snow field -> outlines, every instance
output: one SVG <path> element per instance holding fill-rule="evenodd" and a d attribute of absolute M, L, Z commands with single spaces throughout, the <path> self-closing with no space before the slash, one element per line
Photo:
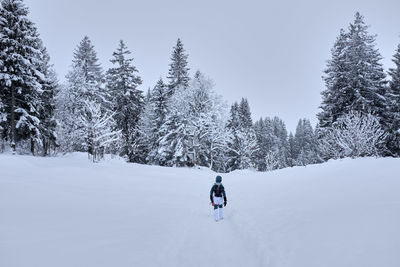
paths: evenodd
<path fill-rule="evenodd" d="M 400 200 L 399 159 L 347 159 L 304 167 L 298 167 L 265 173 L 249 171 L 239 171 L 222 175 L 228 198 L 224 221 L 213 222 L 212 208 L 209 204 L 209 191 L 214 181 L 216 174 L 207 169 L 169 168 L 129 164 L 117 159 L 109 159 L 98 164 L 89 163 L 85 154 L 76 153 L 68 156 L 53 158 L 37 158 L 25 156 L 0 155 L 0 266 L 14 267 L 93 266 L 300 266 L 308 267 L 316 266 L 374 266 L 397 267 L 400 263 Z"/>

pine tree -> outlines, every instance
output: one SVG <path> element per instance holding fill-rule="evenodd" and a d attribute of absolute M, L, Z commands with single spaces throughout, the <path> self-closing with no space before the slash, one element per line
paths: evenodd
<path fill-rule="evenodd" d="M 83 73 L 83 77 L 85 77 L 86 82 L 94 83 L 98 83 L 102 81 L 103 77 L 102 71 L 102 67 L 98 61 L 97 54 L 88 36 L 85 36 L 80 43 L 76 49 L 73 54 L 73 66 L 80 66 L 81 70 Z"/>
<path fill-rule="evenodd" d="M 322 103 L 320 107 L 322 110 L 317 116 L 319 120 L 319 125 L 323 128 L 333 124 L 341 114 L 349 112 L 349 108 L 354 98 L 354 92 L 348 85 L 349 83 L 347 75 L 350 69 L 347 63 L 346 55 L 347 39 L 348 39 L 347 34 L 342 28 L 338 37 L 331 51 L 333 57 L 328 61 L 327 68 L 325 71 L 326 75 L 324 78 L 326 88 L 322 93 Z"/>
<path fill-rule="evenodd" d="M 240 143 L 240 142 L 238 135 L 239 130 L 240 132 L 241 125 L 240 127 L 239 108 L 239 104 L 236 102 L 232 104 L 230 111 L 230 117 L 227 125 L 227 129 L 232 133 L 232 139 L 230 143 L 229 144 L 229 150 L 227 151 L 228 157 L 227 167 L 227 171 L 232 171 L 238 169 L 240 164 L 238 154 Z"/>
<path fill-rule="evenodd" d="M 107 88 L 109 88 L 112 99 L 112 109 L 115 113 L 114 118 L 116 122 L 116 129 L 122 130 L 121 131 L 123 139 L 122 151 L 121 155 L 128 155 L 129 161 L 133 162 L 138 153 L 133 149 L 137 136 L 137 124 L 144 105 L 142 91 L 138 90 L 137 88 L 142 82 L 141 78 L 134 73 L 138 72 L 135 66 L 133 66 L 133 58 L 127 58 L 131 53 L 121 39 L 118 49 L 113 54 L 113 58 L 111 61 L 116 67 L 109 69 L 107 73 Z"/>
<path fill-rule="evenodd" d="M 341 30 L 340 34 L 332 51 L 332 59 L 328 61 L 328 65 L 324 79 L 327 89 L 322 93 L 323 101 L 321 106 L 322 112 L 318 114 L 320 128 L 329 127 L 340 117 L 352 111 L 359 111 L 365 113 L 374 113 L 380 120 L 383 126 L 388 123 L 388 116 L 385 103 L 385 76 L 381 62 L 381 56 L 375 46 L 375 36 L 368 33 L 368 28 L 365 24 L 362 16 L 357 12 L 355 16 L 355 21 L 349 27 L 347 32 Z"/>
<path fill-rule="evenodd" d="M 186 54 L 184 49 L 183 44 L 179 38 L 176 45 L 173 49 L 173 52 L 171 58 L 170 68 L 168 73 L 169 85 L 169 94 L 170 96 L 174 94 L 176 90 L 182 90 L 188 87 L 189 81 L 190 80 L 189 73 L 188 63 L 187 58 L 188 60 L 188 54 Z"/>
<path fill-rule="evenodd" d="M 234 103 L 231 108 L 230 118 L 227 126 L 229 130 L 232 134 L 232 138 L 229 147 L 229 155 L 228 170 L 232 171 L 236 169 L 245 169 L 252 168 L 256 167 L 256 158 L 259 147 L 258 148 L 257 137 L 252 124 L 250 108 L 246 99 L 242 99 L 239 106 L 239 103 Z"/>
<path fill-rule="evenodd" d="M 257 169 L 260 171 L 266 171 L 267 169 L 265 159 L 268 154 L 268 148 L 267 144 L 268 142 L 266 132 L 266 127 L 265 122 L 261 117 L 254 125 L 255 132 L 259 149 L 256 154 L 256 161 Z"/>
<path fill-rule="evenodd" d="M 252 127 L 253 125 L 250 109 L 247 99 L 243 98 L 242 98 L 240 103 L 239 106 L 239 113 L 240 123 L 241 127 L 248 129 Z"/>
<path fill-rule="evenodd" d="M 185 90 L 176 91 L 174 95 L 169 99 L 168 112 L 164 122 L 159 131 L 158 148 L 155 159 L 162 164 L 169 166 L 203 166 L 221 170 L 225 169 L 224 159 L 228 141 L 230 137 L 229 132 L 225 130 L 227 113 L 226 106 L 219 95 L 217 95 L 213 89 L 213 82 L 198 70 Z"/>
<path fill-rule="evenodd" d="M 257 169 L 260 171 L 268 171 L 293 166 L 292 153 L 285 124 L 280 118 L 276 117 L 272 118 L 261 119 L 255 123 L 254 127 L 257 138 L 257 142 L 258 148 L 256 158 Z"/>
<path fill-rule="evenodd" d="M 209 136 L 210 156 L 210 163 L 209 165 L 211 169 L 217 172 L 227 172 L 228 168 L 227 164 L 229 160 L 229 145 L 232 141 L 232 134 L 226 125 L 227 122 L 223 115 L 220 121 L 214 121 L 215 123 L 211 125 L 210 130 Z M 226 114 L 225 108 L 224 106 L 224 111 L 219 114 Z"/>
<path fill-rule="evenodd" d="M 355 16 L 355 20 L 353 24 L 350 24 L 348 46 L 349 52 L 348 59 L 352 64 L 350 72 L 350 82 L 349 86 L 355 91 L 355 98 L 351 110 L 356 110 L 365 113 L 371 112 L 375 114 L 384 126 L 387 122 L 387 113 L 385 105 L 386 87 L 386 77 L 381 63 L 380 62 L 382 58 L 375 46 L 376 46 L 375 42 L 376 36 L 368 34 L 368 27 L 364 22 L 363 17 L 357 12 Z"/>
<path fill-rule="evenodd" d="M 111 103 L 109 103 L 110 95 L 108 88 L 104 86 L 104 77 L 102 68 L 97 57 L 97 53 L 88 36 L 85 36 L 81 41 L 77 48 L 75 49 L 72 62 L 73 62 L 72 68 L 77 70 L 82 73 L 82 77 L 85 83 L 80 86 L 80 90 L 81 96 L 85 99 L 101 103 L 101 108 L 103 112 L 109 111 Z"/>
<path fill-rule="evenodd" d="M 389 74 L 391 78 L 388 91 L 388 108 L 390 112 L 390 120 L 391 122 L 389 127 L 390 131 L 389 132 L 388 143 L 388 147 L 393 154 L 399 156 L 400 154 L 400 44 L 399 44 L 396 51 L 395 55 L 393 57 L 393 62 L 395 63 L 395 67 L 389 69 Z"/>
<path fill-rule="evenodd" d="M 291 167 L 295 166 L 296 164 L 297 155 L 296 152 L 296 148 L 295 139 L 291 131 L 289 134 L 288 140 L 289 146 L 289 151 L 288 166 Z"/>
<path fill-rule="evenodd" d="M 39 111 L 40 128 L 42 139 L 43 155 L 45 156 L 50 154 L 51 149 L 55 150 L 57 146 L 57 136 L 56 131 L 57 123 L 55 115 L 56 103 L 55 99 L 58 88 L 58 81 L 56 75 L 50 62 L 50 57 L 48 53 L 46 48 L 42 44 L 41 51 L 42 58 L 39 68 L 44 75 L 41 81 L 43 93 L 41 95 L 41 107 Z"/>
<path fill-rule="evenodd" d="M 139 119 L 137 126 L 138 136 L 136 141 L 137 161 L 141 163 L 151 164 L 155 164 L 154 160 L 150 157 L 150 153 L 154 150 L 157 150 L 156 143 L 158 136 L 158 132 L 159 128 L 157 127 L 155 111 L 154 104 L 152 101 L 152 97 L 151 93 L 149 89 L 144 100 L 144 106 Z"/>
<path fill-rule="evenodd" d="M 279 139 L 277 135 L 276 136 L 276 132 L 275 128 L 276 128 L 275 124 L 275 120 L 268 117 L 264 119 L 265 130 L 264 135 L 265 140 L 263 145 L 266 146 L 263 148 L 267 151 L 263 158 L 259 160 L 261 160 L 264 162 L 266 170 L 271 171 L 279 168 L 280 164 L 278 157 L 279 157 L 280 151 Z"/>
<path fill-rule="evenodd" d="M 62 140 L 61 145 L 63 151 L 75 151 L 94 151 L 86 142 L 80 133 L 80 129 L 84 128 L 81 120 L 75 120 L 86 112 L 86 103 L 89 101 L 99 104 L 102 112 L 105 113 L 110 112 L 110 95 L 103 83 L 104 78 L 102 72 L 94 47 L 89 39 L 86 35 L 80 43 L 74 53 L 72 68 L 66 76 L 67 82 L 63 87 L 58 97 L 58 118 L 61 123 L 58 133 Z"/>
<path fill-rule="evenodd" d="M 190 158 L 188 148 L 188 138 L 187 125 L 188 121 L 178 110 L 174 109 L 167 115 L 165 123 L 161 127 L 159 132 L 160 136 L 158 142 L 159 144 L 157 154 L 155 160 L 162 166 L 188 166 L 190 162 Z"/>
<path fill-rule="evenodd" d="M 153 89 L 151 93 L 151 101 L 154 105 L 154 112 L 156 117 L 155 119 L 157 128 L 161 127 L 164 122 L 165 122 L 165 118 L 168 112 L 168 92 L 167 85 L 163 82 L 164 81 L 160 78 L 156 85 Z"/>
<path fill-rule="evenodd" d="M 282 119 L 278 118 L 279 117 L 274 117 L 273 119 L 274 133 L 275 137 L 276 135 L 276 143 L 279 153 L 275 155 L 278 163 L 277 166 L 278 169 L 284 168 L 288 166 L 289 155 L 289 151 L 288 134 L 286 128 L 286 126 Z"/>
<path fill-rule="evenodd" d="M 74 66 L 68 73 L 66 77 L 66 83 L 62 85 L 56 97 L 56 119 L 60 122 L 57 128 L 57 135 L 59 138 L 60 151 L 65 152 L 71 152 L 76 151 L 85 152 L 85 141 L 79 130 L 83 127 L 80 121 L 76 119 L 82 115 L 84 110 L 84 101 L 88 99 L 84 94 L 84 87 L 88 86 L 85 80 L 84 73 L 79 66 Z"/>
<path fill-rule="evenodd" d="M 0 99 L 0 137 L 1 143 L 0 150 L 3 151 L 4 151 L 5 147 L 4 138 L 2 137 L 6 134 L 2 131 L 4 131 L 4 126 L 3 126 L 7 121 L 7 113 L 6 113 L 4 105 L 1 98 Z"/>
<path fill-rule="evenodd" d="M 299 120 L 294 138 L 294 157 L 296 165 L 304 166 L 308 165 L 322 162 L 319 153 L 319 146 L 317 138 L 309 120 L 305 119 Z"/>
<path fill-rule="evenodd" d="M 35 142 L 40 142 L 41 135 L 40 128 L 39 110 L 40 106 L 40 96 L 42 92 L 42 86 L 39 81 L 43 74 L 38 67 L 41 54 L 37 30 L 33 23 L 28 18 L 28 9 L 21 0 L 1 0 L 0 19 L 0 84 L 2 91 L 0 92 L 4 110 L 7 115 L 5 120 L 3 119 L 3 137 L 9 140 L 14 154 L 16 141 L 30 139 L 32 144 Z"/>
<path fill-rule="evenodd" d="M 160 78 L 155 86 L 151 92 L 151 97 L 149 102 L 145 109 L 143 114 L 144 128 L 146 128 L 141 131 L 144 132 L 149 143 L 149 151 L 148 155 L 147 160 L 150 164 L 162 164 L 158 160 L 158 156 L 159 142 L 161 135 L 160 130 L 161 126 L 165 123 L 168 111 L 168 93 L 167 86 L 161 78 Z"/>

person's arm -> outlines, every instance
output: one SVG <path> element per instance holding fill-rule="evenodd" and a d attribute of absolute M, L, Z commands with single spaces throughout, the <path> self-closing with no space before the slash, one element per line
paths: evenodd
<path fill-rule="evenodd" d="M 224 200 L 224 206 L 226 206 L 227 200 L 227 199 L 225 191 L 223 184 L 222 187 L 222 192 Z"/>
<path fill-rule="evenodd" d="M 210 199 L 213 204 L 213 194 L 214 184 L 211 188 L 210 193 Z"/>

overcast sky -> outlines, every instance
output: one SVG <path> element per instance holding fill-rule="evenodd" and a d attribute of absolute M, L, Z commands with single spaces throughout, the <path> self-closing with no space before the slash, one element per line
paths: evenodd
<path fill-rule="evenodd" d="M 200 1 L 180 0 L 111 0 L 24 0 L 30 9 L 30 17 L 37 25 L 50 54 L 60 79 L 63 80 L 71 64 L 73 51 L 84 36 L 88 35 L 92 41 L 104 68 L 110 67 L 109 60 L 120 39 L 124 40 L 133 54 L 135 64 L 143 80 L 142 90 L 146 91 L 148 87 L 153 87 L 159 77 L 166 77 L 171 53 L 178 37 L 182 39 L 185 48 L 189 55 L 189 65 L 192 74 L 198 69 L 214 80 L 217 93 L 222 94 L 229 104 L 244 97 L 248 99 L 254 119 L 269 116 L 279 116 L 286 122 L 289 131 L 294 131 L 299 118 L 309 118 L 314 125 L 317 121 L 315 117 L 321 100 L 320 92 L 325 88 L 321 77 L 335 39 L 341 28 L 346 28 L 353 19 L 356 11 L 360 11 L 365 18 L 367 24 L 371 25 L 370 32 L 378 35 L 377 44 L 384 59 L 383 64 L 386 69 L 392 66 L 391 59 L 400 40 L 400 0 L 363 1 L 339 0 L 323 1 L 319 0 L 307 1 L 262 1 L 204 0 Z"/>

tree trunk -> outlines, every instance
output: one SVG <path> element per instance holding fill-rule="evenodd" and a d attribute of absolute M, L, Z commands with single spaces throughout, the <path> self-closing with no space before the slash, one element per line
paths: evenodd
<path fill-rule="evenodd" d="M 42 143 L 43 141 L 43 155 L 44 157 L 48 155 L 48 153 L 50 142 L 47 142 L 46 138 L 43 138 Z"/>
<path fill-rule="evenodd" d="M 12 154 L 15 154 L 16 152 L 16 148 L 15 139 L 16 141 L 15 134 L 15 115 L 14 111 L 15 107 L 15 87 L 13 86 L 11 86 L 11 106 L 10 110 L 11 116 L 11 142 Z"/>
<path fill-rule="evenodd" d="M 34 157 L 35 154 L 35 143 L 33 138 L 31 138 L 31 152 Z"/>

